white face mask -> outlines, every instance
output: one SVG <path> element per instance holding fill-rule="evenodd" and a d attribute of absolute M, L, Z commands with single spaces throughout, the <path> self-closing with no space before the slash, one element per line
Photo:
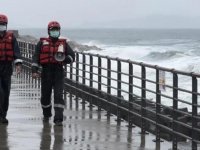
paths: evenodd
<path fill-rule="evenodd" d="M 57 38 L 60 36 L 60 31 L 58 30 L 50 30 L 49 35 L 50 33 L 50 37 Z"/>
<path fill-rule="evenodd" d="M 0 31 L 6 31 L 7 29 L 7 25 L 1 25 L 0 23 Z"/>

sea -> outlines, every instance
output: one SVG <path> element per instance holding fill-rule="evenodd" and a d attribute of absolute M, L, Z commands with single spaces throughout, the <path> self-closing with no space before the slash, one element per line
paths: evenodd
<path fill-rule="evenodd" d="M 103 50 L 92 50 L 88 53 L 92 53 L 114 57 L 117 57 L 150 64 L 188 72 L 200 73 L 200 29 L 61 29 L 61 35 L 69 40 L 75 41 L 81 44 L 92 46 L 97 46 Z M 20 29 L 19 32 L 20 35 L 30 35 L 38 38 L 42 36 L 47 36 L 47 29 Z M 191 80 L 183 79 L 182 86 L 185 89 L 191 90 Z M 183 94 L 179 94 L 179 96 L 186 101 L 191 102 L 192 100 L 191 94 Z M 191 111 L 191 106 L 187 105 L 183 103 L 179 103 L 181 107 L 188 107 Z M 172 105 L 172 100 L 169 104 L 169 100 L 165 99 L 163 104 Z M 167 95 L 172 95 L 172 91 L 165 91 L 164 94 Z M 172 77 L 168 80 L 172 83 Z M 152 98 L 155 102 L 155 96 L 152 96 Z M 198 108 L 199 113 L 200 112 L 200 108 Z M 200 103 L 199 99 L 198 101 L 199 105 Z"/>
<path fill-rule="evenodd" d="M 192 72 L 200 73 L 200 29 L 61 29 L 61 35 L 79 43 L 91 46 L 96 46 L 102 49 L 102 51 L 91 50 L 90 53 L 96 53 L 113 57 L 117 57 L 125 59 L 130 59 L 135 61 L 144 62 L 170 68 Z M 25 35 L 31 35 L 38 38 L 42 36 L 47 36 L 47 32 L 46 29 L 20 29 L 18 34 Z"/>

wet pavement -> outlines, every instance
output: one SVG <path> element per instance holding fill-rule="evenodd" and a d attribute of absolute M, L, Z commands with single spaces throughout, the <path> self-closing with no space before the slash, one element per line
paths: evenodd
<path fill-rule="evenodd" d="M 8 113 L 9 125 L 0 125 L 0 150 L 157 150 L 168 150 L 171 146 L 170 142 L 165 141 L 158 145 L 152 141 L 155 137 L 154 135 L 150 134 L 144 136 L 140 134 L 140 128 L 136 127 L 131 129 L 127 128 L 127 122 L 121 122 L 118 126 L 115 120 L 117 116 L 113 116 L 108 119 L 105 111 L 99 111 L 94 107 L 92 111 L 88 109 L 88 104 L 85 105 L 85 111 L 82 107 L 81 101 L 70 101 L 70 97 L 68 94 L 65 100 L 66 100 L 65 118 L 62 126 L 54 126 L 52 118 L 49 123 L 43 123 L 42 116 L 41 106 L 39 101 L 40 97 L 40 89 L 28 80 L 22 78 L 18 79 L 14 76 L 12 80 L 12 89 L 10 99 L 10 105 Z M 183 149 L 188 147 L 184 147 Z"/>

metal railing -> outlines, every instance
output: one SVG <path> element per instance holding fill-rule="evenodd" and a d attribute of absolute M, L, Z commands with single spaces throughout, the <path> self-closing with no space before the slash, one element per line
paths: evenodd
<path fill-rule="evenodd" d="M 107 111 L 107 117 L 114 113 L 117 117 L 117 122 L 119 123 L 123 120 L 128 121 L 130 128 L 134 124 L 141 127 L 141 133 L 144 134 L 148 131 L 156 135 L 155 142 L 160 142 L 162 138 L 172 141 L 172 148 L 177 149 L 178 141 L 192 141 L 191 148 L 197 150 L 200 139 L 200 103 L 198 99 L 200 95 L 200 92 L 198 91 L 200 74 L 176 70 L 134 61 L 88 53 L 76 52 L 76 62 L 65 66 L 65 91 L 73 94 L 82 99 L 84 105 L 87 100 L 89 104 L 91 110 L 95 104 L 99 110 L 103 109 Z M 21 41 L 18 41 L 24 61 L 24 67 L 30 70 L 31 64 L 31 59 L 36 46 L 35 43 L 29 43 Z"/>

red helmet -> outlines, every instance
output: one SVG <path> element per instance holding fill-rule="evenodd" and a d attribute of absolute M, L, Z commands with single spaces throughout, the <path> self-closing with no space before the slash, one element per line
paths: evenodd
<path fill-rule="evenodd" d="M 8 23 L 8 19 L 6 15 L 0 14 L 0 23 L 7 24 Z"/>
<path fill-rule="evenodd" d="M 59 23 L 56 21 L 52 21 L 50 22 L 49 22 L 48 26 L 48 30 L 52 29 L 53 28 L 59 28 L 60 29 L 61 28 Z"/>

